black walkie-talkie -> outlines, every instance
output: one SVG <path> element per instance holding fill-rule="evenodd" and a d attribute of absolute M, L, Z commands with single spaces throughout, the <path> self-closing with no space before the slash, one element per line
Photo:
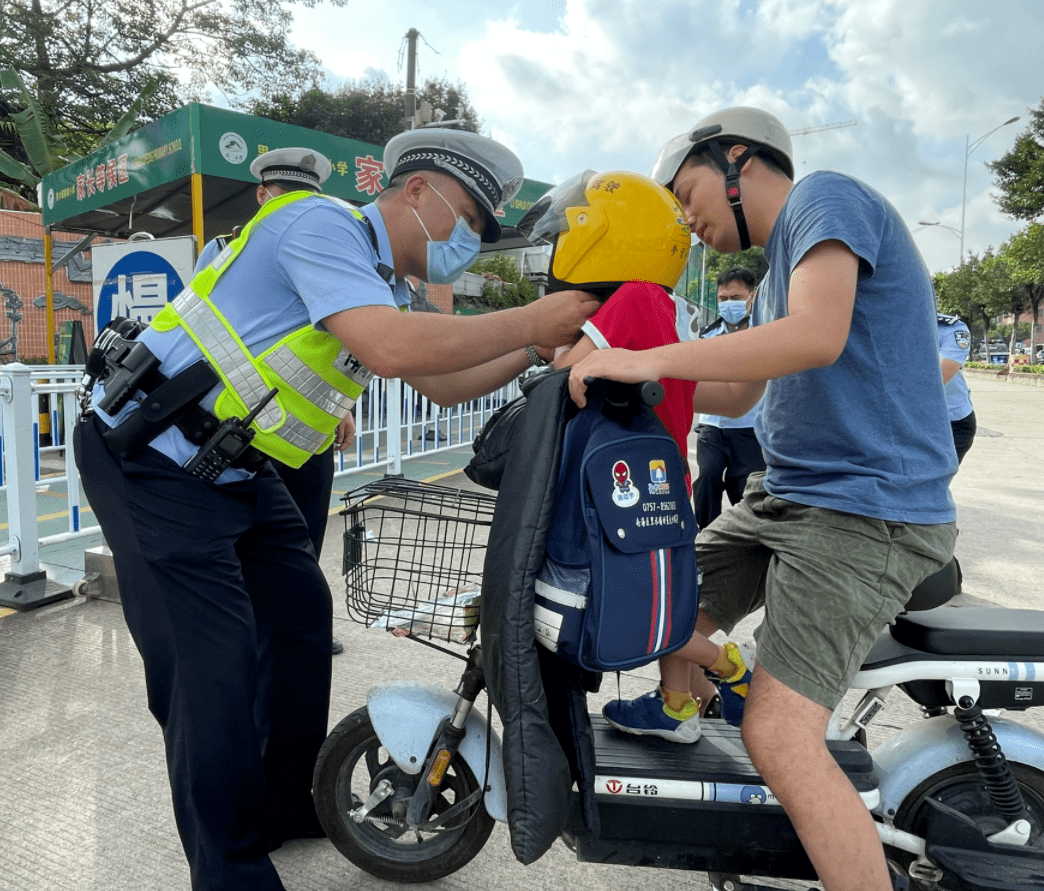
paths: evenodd
<path fill-rule="evenodd" d="M 244 419 L 232 418 L 225 420 L 206 444 L 190 459 L 182 467 L 189 474 L 208 481 L 213 481 L 249 448 L 255 434 L 250 425 L 264 408 L 278 392 L 278 388 L 272 388 L 256 407 Z"/>

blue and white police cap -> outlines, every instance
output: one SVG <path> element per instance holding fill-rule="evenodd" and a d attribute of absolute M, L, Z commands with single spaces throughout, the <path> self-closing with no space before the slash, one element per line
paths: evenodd
<path fill-rule="evenodd" d="M 321 153 L 312 149 L 299 147 L 290 147 L 273 150 L 259 155 L 250 165 L 250 173 L 263 184 L 278 182 L 285 182 L 311 189 L 317 192 L 321 191 L 321 185 L 332 173 L 332 163 Z"/>
<path fill-rule="evenodd" d="M 517 156 L 505 146 L 489 138 L 471 132 L 445 128 L 428 127 L 404 132 L 392 138 L 384 149 L 384 167 L 389 180 L 400 174 L 420 170 L 435 170 L 455 177 L 475 200 L 485 217 L 485 227 L 481 237 L 483 242 L 494 243 L 501 237 L 501 226 L 494 215 L 516 196 L 523 182 L 523 167 Z"/>

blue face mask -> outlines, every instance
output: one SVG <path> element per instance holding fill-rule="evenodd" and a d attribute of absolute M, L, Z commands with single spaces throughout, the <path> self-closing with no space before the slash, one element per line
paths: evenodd
<path fill-rule="evenodd" d="M 718 303 L 719 314 L 723 320 L 730 324 L 736 324 L 743 320 L 747 315 L 746 301 L 740 300 L 727 300 Z"/>
<path fill-rule="evenodd" d="M 455 225 L 448 239 L 444 241 L 433 240 L 415 208 L 413 211 L 428 238 L 427 249 L 427 264 L 426 281 L 433 284 L 449 284 L 454 282 L 473 264 L 481 249 L 481 237 L 473 232 L 463 217 L 457 217 Z M 433 190 L 443 200 L 454 214 L 452 206 L 432 185 Z"/>

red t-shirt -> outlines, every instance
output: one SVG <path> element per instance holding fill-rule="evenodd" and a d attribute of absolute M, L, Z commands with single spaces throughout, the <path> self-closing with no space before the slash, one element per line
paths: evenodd
<path fill-rule="evenodd" d="M 589 336 L 598 348 L 623 348 L 631 350 L 643 350 L 679 342 L 676 326 L 676 310 L 674 299 L 658 285 L 645 282 L 629 282 L 620 287 L 610 298 L 583 326 L 583 333 Z M 655 410 L 687 461 L 687 437 L 692 428 L 694 415 L 693 400 L 696 382 L 663 378 L 664 400 Z"/>

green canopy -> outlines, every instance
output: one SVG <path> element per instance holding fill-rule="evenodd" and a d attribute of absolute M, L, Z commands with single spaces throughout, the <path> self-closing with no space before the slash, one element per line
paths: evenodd
<path fill-rule="evenodd" d="M 248 171 L 255 157 L 272 149 L 293 146 L 311 147 L 329 157 L 334 172 L 324 185 L 324 192 L 359 204 L 371 202 L 385 185 L 383 147 L 193 102 L 43 178 L 40 194 L 44 225 L 59 229 L 123 238 L 144 230 L 156 237 L 196 234 L 200 244 L 247 221 L 258 209 L 254 195 L 257 182 Z M 505 209 L 501 222 L 507 239 L 497 247 L 518 246 L 512 228 L 551 185 L 526 179 L 516 199 Z"/>

